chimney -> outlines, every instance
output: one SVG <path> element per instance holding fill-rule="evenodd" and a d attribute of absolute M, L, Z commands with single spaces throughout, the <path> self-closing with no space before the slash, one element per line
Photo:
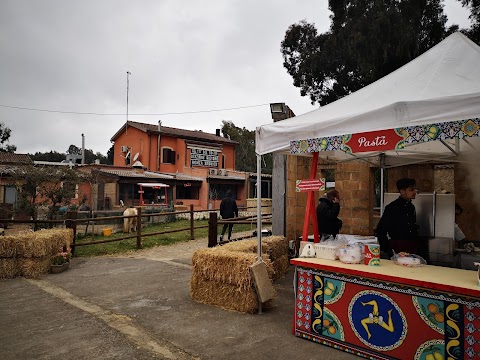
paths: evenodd
<path fill-rule="evenodd" d="M 220 133 L 221 130 L 220 129 L 216 129 L 216 136 L 221 136 Z"/>
<path fill-rule="evenodd" d="M 83 133 L 81 134 L 82 138 L 82 155 L 81 164 L 85 164 L 85 137 Z"/>

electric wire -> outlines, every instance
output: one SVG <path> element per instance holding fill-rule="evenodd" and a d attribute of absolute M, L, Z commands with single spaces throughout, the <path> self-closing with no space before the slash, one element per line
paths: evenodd
<path fill-rule="evenodd" d="M 228 108 L 218 109 L 201 110 L 195 111 L 176 112 L 154 113 L 132 113 L 128 116 L 154 116 L 177 115 L 192 114 L 217 112 L 237 110 L 258 107 L 269 105 L 267 102 L 263 104 L 259 104 Z M 0 104 L 0 107 L 19 110 L 53 113 L 80 115 L 110 116 L 123 116 L 127 114 L 121 113 L 105 113 L 85 112 L 65 111 L 46 109 L 41 109 L 15 106 L 7 105 Z"/>

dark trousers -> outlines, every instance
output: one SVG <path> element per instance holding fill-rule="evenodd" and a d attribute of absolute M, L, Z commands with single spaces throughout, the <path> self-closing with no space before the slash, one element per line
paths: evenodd
<path fill-rule="evenodd" d="M 228 226 L 228 240 L 231 240 L 231 236 L 233 227 L 233 223 L 226 224 L 226 222 L 223 226 L 221 233 L 222 237 L 225 233 Z"/>

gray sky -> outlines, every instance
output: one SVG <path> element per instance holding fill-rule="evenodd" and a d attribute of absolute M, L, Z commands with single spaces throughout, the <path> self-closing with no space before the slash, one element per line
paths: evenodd
<path fill-rule="evenodd" d="M 280 45 L 288 26 L 303 19 L 315 23 L 319 33 L 329 29 L 328 1 L 302 0 L 181 0 L 100 0 L 67 1 L 63 0 L 0 0 L 0 105 L 67 112 L 77 112 L 119 115 L 107 116 L 31 111 L 0 107 L 0 120 L 13 131 L 9 143 L 16 145 L 18 153 L 46 152 L 52 150 L 64 153 L 71 143 L 81 147 L 81 133 L 85 134 L 86 148 L 106 154 L 111 145 L 110 139 L 126 121 L 127 71 L 131 71 L 129 93 L 129 120 L 155 124 L 160 120 L 166 126 L 214 133 L 224 120 L 231 120 L 237 126 L 252 130 L 257 126 L 272 122 L 268 103 L 285 102 L 298 115 L 315 109 L 307 97 L 302 97 L 283 67 Z M 445 0 L 445 8 L 450 22 L 468 27 L 468 12 L 455 0 Z M 165 114 L 236 108 L 262 104 L 266 105 L 228 111 L 174 115 Z M 164 114 L 147 116 L 134 114 Z"/>

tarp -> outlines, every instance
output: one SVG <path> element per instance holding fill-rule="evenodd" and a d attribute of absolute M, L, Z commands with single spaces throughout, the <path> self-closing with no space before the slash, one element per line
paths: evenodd
<path fill-rule="evenodd" d="M 389 129 L 409 128 L 412 142 L 405 147 L 405 151 L 417 151 L 421 154 L 435 153 L 438 159 L 441 154 L 452 155 L 452 150 L 459 149 L 460 145 L 471 150 L 472 142 L 450 141 L 450 150 L 441 141 L 432 141 L 419 145 L 423 140 L 419 137 L 430 135 L 415 133 L 427 124 L 439 128 L 443 122 L 443 140 L 473 136 L 478 144 L 480 109 L 480 47 L 460 33 L 456 32 L 423 54 L 397 70 L 369 85 L 337 101 L 305 114 L 256 128 L 256 151 L 257 155 L 275 152 L 306 153 L 319 150 L 321 138 L 330 147 L 322 150 L 331 150 L 331 155 L 339 158 L 351 156 L 339 150 L 341 146 L 336 146 L 335 141 L 343 141 L 338 136 Z M 460 129 L 469 118 L 468 131 Z M 397 155 L 402 151 L 393 151 Z"/>

